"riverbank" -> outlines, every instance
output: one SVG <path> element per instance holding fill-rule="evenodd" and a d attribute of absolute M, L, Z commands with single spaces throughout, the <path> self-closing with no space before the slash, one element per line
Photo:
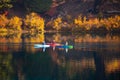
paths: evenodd
<path fill-rule="evenodd" d="M 98 17 L 96 18 L 89 18 L 89 19 L 85 16 L 83 16 L 79 15 L 78 17 L 74 18 L 72 18 L 72 16 L 66 19 L 67 18 L 62 17 L 58 17 L 52 20 L 47 23 L 45 29 L 49 31 L 49 30 L 52 31 L 64 31 L 62 32 L 66 31 L 71 32 L 75 32 L 82 33 L 80 32 L 88 33 L 92 32 L 97 33 L 101 32 L 102 34 L 102 32 L 105 33 L 109 32 L 116 33 L 120 33 L 120 16 L 118 15 L 113 16 L 115 17 L 103 18 Z"/>
<path fill-rule="evenodd" d="M 92 8 L 94 1 L 83 1 L 79 2 L 76 0 L 75 1 L 67 0 L 69 1 L 65 0 L 66 2 L 58 6 L 56 6 L 56 11 L 55 15 L 52 16 L 44 14 L 40 14 L 33 12 L 29 13 L 27 12 L 18 5 L 8 11 L 9 12 L 8 16 L 4 15 L 0 15 L 0 32 L 11 32 L 9 33 L 16 32 L 23 32 L 21 33 L 28 32 L 48 32 L 52 33 L 57 32 L 63 32 L 80 33 L 120 33 L 120 15 L 118 14 L 113 14 L 112 16 L 108 15 L 106 15 L 102 12 L 100 12 L 97 14 L 93 14 L 88 12 L 89 9 Z M 105 8 L 104 7 L 104 11 L 108 11 L 110 8 L 110 11 L 112 11 L 114 10 L 113 8 L 108 6 L 108 4 L 109 3 L 104 3 L 107 4 Z M 117 8 L 114 9 L 116 10 L 119 11 L 119 9 Z M 113 5 L 114 4 L 110 3 L 109 4 Z M 105 6 L 104 4 L 103 6 Z M 69 7 L 70 6 L 72 7 Z"/>
<path fill-rule="evenodd" d="M 120 33 L 120 15 L 116 15 L 111 17 L 105 18 L 98 17 L 92 18 L 88 18 L 85 16 L 78 15 L 76 18 L 71 17 L 73 16 L 68 16 L 68 15 L 64 17 L 59 16 L 53 19 L 46 22 L 46 20 L 38 15 L 37 13 L 30 13 L 28 14 L 27 14 L 25 18 L 21 18 L 17 16 L 16 16 L 9 18 L 8 18 L 4 15 L 0 15 L 0 32 L 7 32 L 11 33 L 18 32 L 23 32 L 21 33 L 26 32 L 34 33 L 43 32 L 63 32 L 80 33 Z"/>

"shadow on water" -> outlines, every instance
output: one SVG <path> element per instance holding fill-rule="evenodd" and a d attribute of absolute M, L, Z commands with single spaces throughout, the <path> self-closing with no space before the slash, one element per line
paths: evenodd
<path fill-rule="evenodd" d="M 80 35 L 74 34 L 67 34 L 61 33 L 63 34 L 58 33 L 52 34 L 44 33 L 46 34 L 31 34 L 33 35 L 27 34 L 17 34 L 11 35 L 5 34 L 0 35 L 0 79 L 3 80 L 8 80 L 6 79 L 13 80 L 120 80 L 120 76 L 119 78 L 120 72 L 120 36 L 118 35 L 108 34 L 101 36 L 102 35 L 88 34 L 78 34 Z M 64 44 L 67 40 L 69 44 L 74 46 L 73 49 L 69 49 L 67 54 L 63 48 L 57 48 L 53 51 L 52 47 L 48 48 L 43 52 L 42 48 L 35 49 L 33 44 L 41 44 L 43 41 L 50 42 L 54 40 L 58 43 Z"/>

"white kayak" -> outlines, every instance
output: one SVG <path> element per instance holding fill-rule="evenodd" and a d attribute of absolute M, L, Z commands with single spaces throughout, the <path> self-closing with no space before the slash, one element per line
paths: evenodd
<path fill-rule="evenodd" d="M 44 44 L 36 44 L 35 43 L 34 48 L 46 48 L 50 47 L 50 45 Z"/>

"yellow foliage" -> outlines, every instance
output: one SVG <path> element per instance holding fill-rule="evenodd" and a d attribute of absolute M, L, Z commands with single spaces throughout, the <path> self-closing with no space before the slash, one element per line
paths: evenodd
<path fill-rule="evenodd" d="M 83 17 L 83 21 L 82 19 L 79 15 L 77 19 L 76 17 L 74 20 L 74 24 L 80 27 L 85 27 L 86 29 L 87 30 L 88 30 L 93 27 L 94 27 L 98 28 L 102 26 L 106 28 L 108 30 L 110 30 L 112 28 L 120 28 L 120 16 L 111 17 L 107 19 L 103 19 L 99 20 L 98 18 L 90 19 L 86 21 L 86 17 Z"/>
<path fill-rule="evenodd" d="M 11 37 L 8 38 L 8 42 L 11 43 L 21 43 L 22 41 L 21 37 L 21 33 L 15 33 L 11 34 L 6 34 Z"/>
<path fill-rule="evenodd" d="M 53 28 L 57 29 L 55 30 L 60 30 L 61 28 L 61 26 L 60 26 L 62 22 L 62 18 L 60 17 L 56 18 L 53 22 Z"/>
<path fill-rule="evenodd" d="M 79 14 L 78 18 L 74 19 L 74 24 L 80 26 L 82 26 L 83 22 L 82 21 L 82 16 L 80 15 Z"/>
<path fill-rule="evenodd" d="M 40 16 L 35 13 L 30 13 L 32 14 L 26 15 L 26 18 L 24 20 L 25 26 L 27 26 L 27 28 L 32 29 L 32 28 L 35 29 L 39 30 L 44 31 L 44 19 L 40 17 Z"/>
<path fill-rule="evenodd" d="M 0 30 L 0 38 L 4 38 L 6 37 L 7 33 L 5 32 L 1 32 L 1 28 Z M 1 42 L 1 39 L 0 40 Z"/>
<path fill-rule="evenodd" d="M 105 19 L 100 23 L 102 24 L 109 30 L 113 28 L 120 28 L 120 16 L 114 16 L 116 17 L 111 17 L 107 19 Z"/>
<path fill-rule="evenodd" d="M 0 28 L 0 32 L 7 32 L 7 29 L 5 28 Z"/>
<path fill-rule="evenodd" d="M 22 21 L 21 18 L 20 18 L 16 16 L 12 18 L 11 18 L 8 25 L 9 27 L 8 28 L 17 30 L 21 30 Z"/>
<path fill-rule="evenodd" d="M 82 25 L 82 21 L 78 19 L 75 19 L 74 22 L 76 25 Z"/>

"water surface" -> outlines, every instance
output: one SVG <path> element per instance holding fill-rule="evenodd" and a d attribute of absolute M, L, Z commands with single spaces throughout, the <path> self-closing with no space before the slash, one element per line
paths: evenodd
<path fill-rule="evenodd" d="M 20 34 L 22 33 L 16 34 L 9 34 L 5 33 L 7 34 L 0 34 L 0 80 L 120 80 L 120 76 L 119 78 L 120 72 L 120 35 L 106 34 L 102 35 L 96 34 L 75 34 L 69 33 L 71 34 L 57 33 L 48 33 L 42 34 L 44 33 L 38 34 Z M 73 45 L 73 49 L 69 49 L 67 50 L 63 48 L 57 48 L 53 49 L 52 47 L 48 48 L 46 48 L 44 52 L 42 48 L 34 48 L 34 44 L 40 44 L 44 41 L 49 42 L 53 41 L 54 39 L 57 43 L 64 44 L 65 44 L 67 41 L 69 45 Z"/>

